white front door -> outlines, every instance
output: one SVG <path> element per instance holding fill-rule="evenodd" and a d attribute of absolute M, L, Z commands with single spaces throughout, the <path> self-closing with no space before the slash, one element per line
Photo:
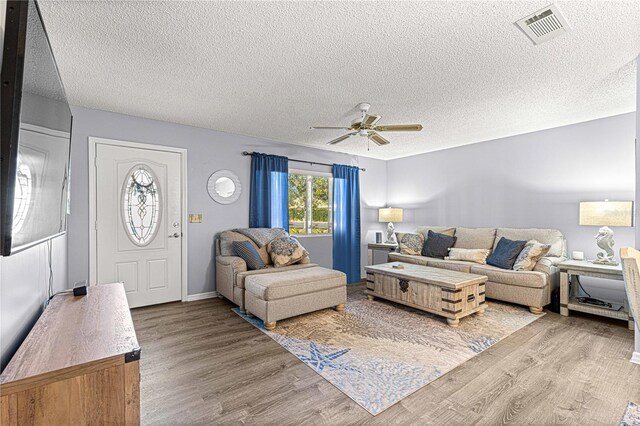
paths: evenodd
<path fill-rule="evenodd" d="M 95 257 L 95 276 L 98 284 L 123 281 L 130 307 L 136 307 L 180 300 L 182 291 L 182 234 L 181 153 L 97 143 L 95 151 L 95 203 L 96 208 Z"/>

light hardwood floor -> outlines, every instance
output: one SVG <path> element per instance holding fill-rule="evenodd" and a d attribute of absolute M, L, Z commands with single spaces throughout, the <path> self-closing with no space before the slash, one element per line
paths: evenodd
<path fill-rule="evenodd" d="M 541 425 L 617 425 L 629 400 L 640 402 L 640 366 L 628 362 L 633 350 L 633 334 L 624 323 L 586 316 L 562 317 L 551 312 L 374 417 L 268 337 L 231 311 L 233 305 L 226 300 L 211 299 L 196 302 L 167 304 L 133 310 L 133 318 L 142 351 L 141 364 L 141 424 L 253 424 L 258 425 L 341 424 L 427 424 L 450 425 L 488 424 Z M 365 287 L 356 285 L 348 290 L 360 296 Z"/>

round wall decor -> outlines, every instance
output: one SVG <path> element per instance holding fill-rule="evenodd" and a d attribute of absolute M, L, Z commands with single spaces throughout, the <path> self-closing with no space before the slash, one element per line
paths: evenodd
<path fill-rule="evenodd" d="M 236 174 L 229 170 L 220 170 L 213 173 L 208 180 L 207 189 L 210 196 L 213 200 L 221 204 L 230 204 L 238 200 L 241 194 L 242 190 L 241 182 Z"/>

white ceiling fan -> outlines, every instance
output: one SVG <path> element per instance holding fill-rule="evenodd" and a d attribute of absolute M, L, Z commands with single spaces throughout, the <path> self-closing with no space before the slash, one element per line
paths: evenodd
<path fill-rule="evenodd" d="M 361 112 L 361 118 L 353 120 L 350 127 L 315 126 L 310 128 L 318 130 L 332 129 L 351 130 L 347 134 L 328 142 L 329 145 L 334 145 L 347 139 L 352 136 L 357 135 L 365 137 L 380 146 L 389 144 L 391 142 L 377 132 L 392 131 L 421 131 L 424 127 L 420 124 L 402 124 L 376 125 L 381 118 L 380 115 L 367 114 L 370 108 L 370 104 L 366 103 L 360 103 L 357 107 Z"/>

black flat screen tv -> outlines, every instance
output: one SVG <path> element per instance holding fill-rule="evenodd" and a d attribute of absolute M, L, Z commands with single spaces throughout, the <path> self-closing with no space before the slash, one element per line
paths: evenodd
<path fill-rule="evenodd" d="M 66 232 L 69 197 L 69 167 L 72 115 L 37 3 L 33 0 L 25 1 L 8 1 L 6 5 L 2 48 L 0 134 L 0 255 L 7 256 Z"/>

